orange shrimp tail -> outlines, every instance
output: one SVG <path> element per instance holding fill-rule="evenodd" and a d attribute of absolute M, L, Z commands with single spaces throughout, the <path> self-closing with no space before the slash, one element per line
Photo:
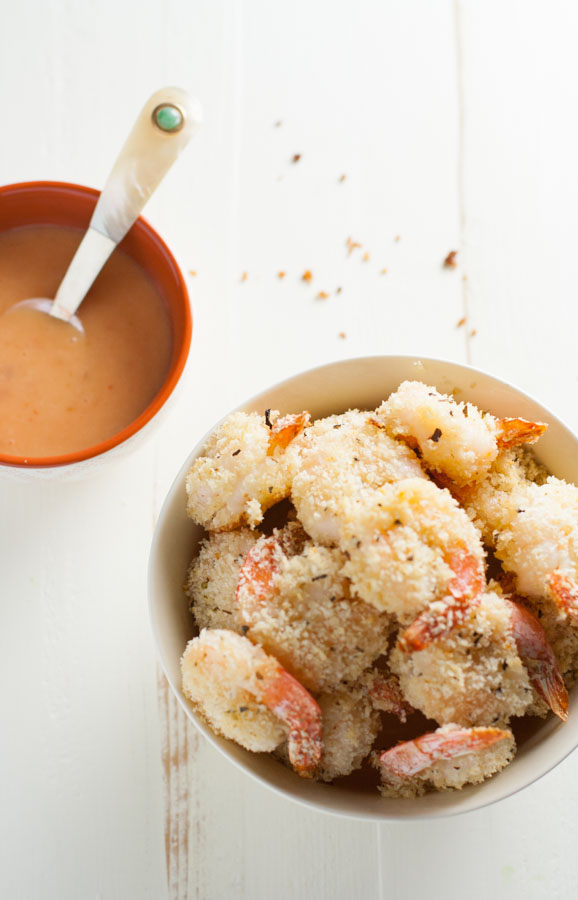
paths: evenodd
<path fill-rule="evenodd" d="M 531 679 L 532 684 L 548 705 L 554 714 L 564 722 L 568 721 L 568 706 L 569 700 L 567 688 L 560 672 L 554 672 L 550 671 L 537 674 Z"/>
<path fill-rule="evenodd" d="M 558 571 L 554 571 L 548 577 L 548 584 L 550 591 L 555 603 L 562 612 L 568 615 L 573 625 L 578 626 L 578 584 L 571 578 Z"/>
<path fill-rule="evenodd" d="M 455 574 L 448 584 L 448 595 L 441 600 L 433 602 L 409 627 L 399 638 L 398 645 L 406 653 L 425 649 L 434 640 L 448 634 L 456 627 L 460 626 L 469 616 L 473 608 L 479 604 L 484 584 L 483 570 L 478 560 L 464 548 L 457 548 L 447 553 L 446 562 Z"/>
<path fill-rule="evenodd" d="M 497 438 L 497 442 L 500 449 L 509 449 L 524 443 L 533 444 L 543 435 L 548 426 L 546 423 L 534 422 L 520 418 L 503 418 L 497 420 L 498 429 Z"/>
<path fill-rule="evenodd" d="M 269 440 L 267 452 L 267 456 L 272 456 L 278 448 L 286 449 L 293 439 L 299 435 L 307 426 L 310 422 L 311 416 L 309 412 L 305 411 L 303 413 L 286 415 L 278 419 L 271 428 L 269 435 Z"/>
<path fill-rule="evenodd" d="M 406 700 L 402 692 L 399 680 L 393 673 L 389 676 L 377 671 L 372 677 L 369 687 L 368 692 L 373 705 L 377 709 L 381 711 L 394 714 L 404 724 L 407 720 L 407 715 L 416 711 Z"/>
<path fill-rule="evenodd" d="M 435 732 L 427 733 L 413 740 L 402 743 L 380 754 L 379 763 L 384 776 L 392 775 L 402 779 L 412 777 L 439 761 L 452 759 L 486 749 L 496 743 L 510 736 L 509 732 L 500 728 L 486 727 L 462 728 L 444 732 Z"/>
<path fill-rule="evenodd" d="M 292 676 L 279 665 L 271 677 L 265 677 L 261 699 L 263 703 L 289 727 L 288 750 L 290 761 L 297 773 L 304 777 L 312 777 L 320 764 L 322 749 L 322 717 L 320 707 L 308 691 Z"/>
<path fill-rule="evenodd" d="M 280 570 L 279 554 L 280 550 L 278 541 L 271 537 L 260 541 L 249 551 L 240 569 L 236 590 L 236 601 L 242 617 L 245 610 L 248 614 L 256 608 L 264 605 L 273 592 L 275 576 Z"/>
<path fill-rule="evenodd" d="M 517 602 L 510 600 L 512 629 L 519 655 L 527 671 L 531 684 L 555 714 L 564 722 L 568 720 L 568 692 L 557 659 L 541 624 L 531 612 Z"/>

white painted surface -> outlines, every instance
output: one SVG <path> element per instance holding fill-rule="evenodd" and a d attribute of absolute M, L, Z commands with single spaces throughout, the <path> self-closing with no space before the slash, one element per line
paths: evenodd
<path fill-rule="evenodd" d="M 133 455 L 77 484 L 0 483 L 0 711 L 0 895 L 7 898 L 123 898 L 395 898 L 569 898 L 576 895 L 578 758 L 574 755 L 541 783 L 495 808 L 439 824 L 378 826 L 321 817 L 270 795 L 231 768 L 183 720 L 157 671 L 145 606 L 146 557 L 157 510 L 181 461 L 201 433 L 229 408 L 273 381 L 317 363 L 366 353 L 415 352 L 471 361 L 521 385 L 577 428 L 575 337 L 578 324 L 574 282 L 577 204 L 578 6 L 565 2 L 382 0 L 373 2 L 193 0 L 7 4 L 0 33 L 0 98 L 4 124 L 0 153 L 1 182 L 47 178 L 101 185 L 128 126 L 147 95 L 163 83 L 179 83 L 199 96 L 205 108 L 204 129 L 148 207 L 148 217 L 197 277 L 190 281 L 196 324 L 188 381 L 160 434 Z M 440 267 L 449 249 L 460 249 L 458 271 Z M 365 245 L 348 257 L 345 244 L 348 235 Z M 315 276 L 308 286 L 299 279 L 306 268 Z M 323 302 L 314 296 L 343 289 Z"/>

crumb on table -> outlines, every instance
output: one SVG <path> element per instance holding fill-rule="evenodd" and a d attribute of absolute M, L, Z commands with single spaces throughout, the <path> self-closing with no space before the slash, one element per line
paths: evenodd
<path fill-rule="evenodd" d="M 329 298 L 330 295 L 327 292 L 323 291 L 318 291 L 320 292 L 316 295 L 316 299 L 320 300 L 324 300 Z"/>
<path fill-rule="evenodd" d="M 242 273 L 240 280 L 241 282 L 245 282 L 248 278 L 248 274 L 246 271 Z"/>
<path fill-rule="evenodd" d="M 342 331 L 340 333 L 339 331 L 338 337 L 341 339 L 345 339 L 346 337 L 346 332 Z"/>
<path fill-rule="evenodd" d="M 280 279 L 284 279 L 286 275 L 286 271 L 282 270 L 277 273 L 277 277 Z"/>
<path fill-rule="evenodd" d="M 362 244 L 353 240 L 350 236 L 345 241 L 349 256 L 356 248 L 361 248 Z"/>
<path fill-rule="evenodd" d="M 458 251 L 452 249 L 447 255 L 443 262 L 444 267 L 449 268 L 457 268 L 458 262 L 457 264 L 457 259 Z"/>
<path fill-rule="evenodd" d="M 366 251 L 363 255 L 362 257 L 362 261 L 366 262 L 370 260 L 370 256 L 369 252 Z"/>
<path fill-rule="evenodd" d="M 301 154 L 299 153 L 297 153 L 293 155 L 292 159 L 292 163 L 297 163 L 301 158 Z"/>
<path fill-rule="evenodd" d="M 311 270 L 306 269 L 308 270 L 305 270 L 302 276 L 302 280 L 307 283 L 311 282 L 313 277 Z"/>
<path fill-rule="evenodd" d="M 464 316 L 457 321 L 456 327 L 459 328 L 465 325 L 467 320 L 468 319 Z"/>

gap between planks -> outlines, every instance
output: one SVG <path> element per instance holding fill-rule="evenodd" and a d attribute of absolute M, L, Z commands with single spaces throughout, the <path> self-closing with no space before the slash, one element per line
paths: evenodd
<path fill-rule="evenodd" d="M 194 843 L 198 852 L 201 839 L 199 809 L 193 809 L 193 763 L 198 747 L 199 737 L 185 715 L 164 674 L 158 664 L 157 669 L 157 687 L 161 740 L 161 756 L 163 771 L 164 817 L 164 831 L 168 892 L 169 900 L 186 900 L 193 894 L 189 892 L 189 848 Z"/>

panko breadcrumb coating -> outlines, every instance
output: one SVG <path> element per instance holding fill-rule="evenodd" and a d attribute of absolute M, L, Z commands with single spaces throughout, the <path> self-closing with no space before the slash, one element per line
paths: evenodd
<path fill-rule="evenodd" d="M 518 418 L 500 419 L 418 382 L 404 382 L 374 413 L 353 409 L 312 423 L 310 414 L 233 413 L 213 433 L 186 477 L 189 515 L 209 531 L 188 571 L 186 589 L 201 634 L 188 644 L 182 660 L 183 691 L 214 731 L 255 752 L 274 752 L 300 775 L 329 781 L 349 775 L 369 756 L 389 712 L 404 722 L 417 709 L 443 727 L 373 755 L 386 797 L 417 797 L 430 790 L 460 789 L 498 773 L 515 755 L 515 741 L 507 725 L 511 717 L 545 715 L 550 709 L 564 722 L 568 714 L 568 688 L 578 677 L 578 488 L 548 475 L 524 445 L 536 441 L 547 426 Z M 256 529 L 268 508 L 289 497 L 293 501 L 272 512 L 261 533 Z M 487 586 L 484 541 L 491 550 L 490 572 L 496 581 Z"/>
<path fill-rule="evenodd" d="M 329 782 L 339 777 L 345 776 L 358 769 L 369 754 L 380 729 L 380 715 L 374 708 L 368 696 L 361 690 L 350 689 L 330 694 L 322 694 L 319 699 L 323 720 L 323 747 L 318 779 Z"/>
<path fill-rule="evenodd" d="M 393 435 L 404 439 L 418 448 L 428 469 L 447 477 L 457 486 L 464 485 L 484 477 L 500 450 L 536 441 L 546 429 L 547 425 L 520 419 L 498 419 L 488 413 L 481 412 L 473 403 L 457 402 L 454 398 L 420 382 L 406 381 L 378 408 L 376 413 Z"/>
<path fill-rule="evenodd" d="M 485 556 L 478 531 L 448 491 L 439 488 L 429 480 L 406 479 L 374 491 L 361 502 L 349 504 L 347 521 L 341 548 L 349 553 L 350 559 L 343 571 L 351 579 L 354 589 L 364 600 L 377 608 L 395 614 L 401 624 L 411 623 L 433 600 L 443 595 L 454 575 L 448 561 L 448 552 L 453 548 L 466 548 L 482 574 Z"/>
<path fill-rule="evenodd" d="M 205 629 L 187 645 L 182 661 L 183 689 L 186 695 L 197 707 L 202 715 L 217 732 L 235 740 L 248 749 L 256 751 L 273 750 L 281 743 L 281 733 L 288 736 L 288 756 L 293 767 L 302 777 L 311 777 L 316 773 L 321 759 L 322 739 L 321 711 L 317 703 L 301 684 L 285 671 L 276 659 L 243 637 L 231 631 Z"/>
<path fill-rule="evenodd" d="M 515 495 L 517 504 L 516 512 L 508 527 L 500 532 L 496 542 L 496 555 L 501 561 L 505 570 L 515 574 L 517 590 L 524 596 L 539 597 L 548 593 L 549 577 L 554 571 L 562 572 L 578 583 L 578 487 L 550 476 L 542 486 L 527 482 Z"/>
<path fill-rule="evenodd" d="M 468 622 L 432 643 L 423 650 L 411 653 L 396 649 L 392 651 L 389 661 L 392 669 L 399 677 L 403 692 L 408 701 L 428 717 L 442 724 L 453 722 L 465 726 L 508 723 L 510 716 L 522 716 L 534 697 L 526 670 L 520 658 L 512 630 L 510 611 L 506 602 L 498 593 L 492 591 L 485 594 Z"/>
<path fill-rule="evenodd" d="M 429 469 L 445 474 L 457 484 L 464 484 L 482 477 L 498 454 L 496 420 L 491 416 L 484 416 L 477 407 L 470 403 L 459 403 L 452 397 L 438 392 L 434 387 L 413 381 L 405 381 L 378 409 L 375 416 L 386 424 L 392 435 L 415 441 Z"/>
<path fill-rule="evenodd" d="M 393 748 L 395 752 L 388 761 L 386 754 L 374 755 L 373 760 L 382 777 L 381 793 L 384 797 L 399 798 L 413 798 L 421 796 L 429 790 L 444 791 L 450 789 L 461 789 L 467 784 L 480 783 L 500 771 L 513 760 L 516 748 L 514 737 L 508 729 L 484 728 L 464 729 L 451 722 L 434 732 Z"/>
<path fill-rule="evenodd" d="M 258 685 L 254 685 L 255 673 L 249 671 L 243 660 L 243 647 L 233 642 L 233 654 L 228 634 L 240 641 L 244 640 L 232 632 L 204 629 L 199 638 L 192 639 L 187 646 L 181 662 L 183 690 L 188 699 L 192 701 L 201 717 L 206 720 L 216 733 L 235 741 L 247 749 L 256 752 L 270 752 L 288 738 L 288 727 L 269 709 L 256 699 Z M 246 678 L 248 690 L 240 684 L 239 667 Z M 258 648 L 254 648 L 258 661 Z M 242 660 L 239 665 L 238 656 Z"/>
<path fill-rule="evenodd" d="M 196 522 L 209 530 L 231 530 L 243 522 L 254 528 L 261 521 L 266 510 L 290 494 L 290 476 L 285 461 L 285 448 L 277 442 L 273 453 L 269 453 L 272 431 L 279 412 L 268 412 L 268 416 L 241 412 L 233 413 L 211 434 L 201 456 L 195 460 L 186 478 L 186 487 L 188 498 L 188 514 Z"/>
<path fill-rule="evenodd" d="M 535 461 L 530 452 L 524 448 L 517 448 L 513 450 L 502 451 L 497 457 L 485 478 L 472 485 L 455 490 L 457 498 L 481 532 L 484 542 L 493 548 L 500 531 L 506 528 L 518 514 L 520 495 L 530 482 L 544 483 L 547 477 L 546 470 Z"/>
<path fill-rule="evenodd" d="M 307 688 L 315 692 L 334 690 L 343 681 L 352 682 L 380 655 L 387 650 L 391 626 L 391 618 L 351 595 L 349 581 L 342 573 L 345 557 L 339 550 L 314 545 L 311 540 L 294 555 L 288 552 L 283 529 L 269 538 L 262 537 L 253 547 L 242 568 L 237 595 L 239 621 L 247 627 L 247 637 L 273 655 Z"/>
<path fill-rule="evenodd" d="M 291 496 L 299 517 L 308 533 L 317 541 L 328 546 L 339 544 L 344 514 L 343 499 L 357 496 L 365 489 L 378 487 L 385 483 L 409 477 L 426 478 L 414 453 L 402 443 L 391 438 L 377 425 L 369 413 L 351 410 L 343 414 L 332 416 L 317 421 L 302 434 L 288 450 L 287 456 L 292 475 Z"/>
<path fill-rule="evenodd" d="M 242 624 L 238 618 L 235 594 L 240 568 L 250 550 L 259 538 L 260 534 L 245 527 L 236 531 L 210 534 L 201 544 L 197 554 L 189 568 L 185 590 L 190 600 L 190 609 L 200 630 L 204 628 L 229 629 L 243 634 Z"/>

